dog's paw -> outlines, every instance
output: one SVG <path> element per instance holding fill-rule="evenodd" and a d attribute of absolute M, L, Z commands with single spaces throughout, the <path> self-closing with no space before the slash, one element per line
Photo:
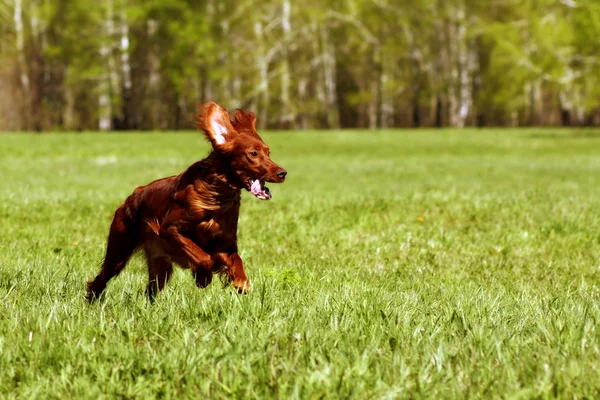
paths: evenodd
<path fill-rule="evenodd" d="M 212 271 L 208 270 L 199 270 L 195 272 L 195 274 L 196 286 L 200 288 L 204 288 L 208 286 L 212 281 L 213 274 Z"/>
<path fill-rule="evenodd" d="M 86 295 L 86 299 L 88 303 L 92 303 L 99 299 L 104 289 L 105 288 L 98 284 L 94 281 L 88 281 L 86 287 L 87 288 Z"/>
<path fill-rule="evenodd" d="M 251 285 L 249 280 L 245 280 L 243 281 L 235 281 L 232 283 L 233 287 L 237 289 L 239 294 L 246 294 L 250 292 L 251 290 Z"/>

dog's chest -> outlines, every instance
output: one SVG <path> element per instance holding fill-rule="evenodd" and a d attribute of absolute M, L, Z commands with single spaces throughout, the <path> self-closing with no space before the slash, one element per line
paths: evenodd
<path fill-rule="evenodd" d="M 234 244 L 237 236 L 237 215 L 229 215 L 222 213 L 211 213 L 206 219 L 198 224 L 196 228 L 196 242 L 207 252 L 222 251 Z"/>

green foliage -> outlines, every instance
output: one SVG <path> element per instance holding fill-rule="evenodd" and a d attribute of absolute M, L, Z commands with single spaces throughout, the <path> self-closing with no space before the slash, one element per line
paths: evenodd
<path fill-rule="evenodd" d="M 527 0 L 523 1 L 427 0 L 412 1 L 368 0 L 295 2 L 287 0 L 252 1 L 182 0 L 109 0 L 95 3 L 84 0 L 18 0 L 22 5 L 24 48 L 19 51 L 15 9 L 17 2 L 0 3 L 0 58 L 3 62 L 0 83 L 16 100 L 2 103 L 4 120 L 21 120 L 10 124 L 0 121 L 0 127 L 19 125 L 26 129 L 96 129 L 104 117 L 103 126 L 121 129 L 189 128 L 198 103 L 213 99 L 228 107 L 250 107 L 259 115 L 259 125 L 280 128 L 328 127 L 451 126 L 498 124 L 534 125 L 539 124 L 592 125 L 600 122 L 600 50 L 597 39 L 600 34 L 600 4 L 595 0 Z M 283 17 L 286 3 L 290 9 L 287 23 Z"/>
<path fill-rule="evenodd" d="M 108 287 L 105 301 L 89 306 L 84 301 L 85 282 L 97 273 L 113 211 L 136 186 L 179 171 L 208 152 L 207 144 L 196 134 L 99 134 L 3 135 L 4 156 L 0 161 L 0 238 L 0 393 L 7 398 L 232 398 L 597 398 L 600 386 L 598 261 L 600 257 L 600 185 L 598 171 L 599 130 L 421 130 L 417 131 L 264 133 L 275 159 L 289 171 L 289 179 L 283 185 L 272 185 L 273 200 L 264 203 L 245 193 L 240 218 L 240 249 L 254 287 L 250 295 L 240 296 L 217 281 L 203 291 L 196 288 L 188 272 L 181 269 L 152 306 L 143 297 L 147 274 L 138 257 Z"/>

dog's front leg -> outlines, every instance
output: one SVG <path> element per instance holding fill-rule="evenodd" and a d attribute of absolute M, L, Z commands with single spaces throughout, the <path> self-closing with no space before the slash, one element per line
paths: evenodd
<path fill-rule="evenodd" d="M 161 235 L 171 246 L 174 261 L 182 266 L 191 270 L 192 274 L 195 278 L 197 287 L 203 288 L 207 286 L 211 283 L 213 274 L 213 261 L 211 256 L 205 252 L 196 244 L 192 240 L 182 235 L 176 228 L 172 227 L 169 229 L 161 230 Z"/>
<path fill-rule="evenodd" d="M 223 252 L 225 253 L 218 253 L 214 256 L 215 264 L 215 269 L 222 269 L 224 273 L 226 273 L 228 279 L 239 292 L 245 294 L 249 292 L 251 288 L 250 282 L 247 277 L 242 260 L 237 252 L 229 253 Z"/>
<path fill-rule="evenodd" d="M 197 287 L 205 287 L 212 282 L 213 261 L 212 257 L 203 250 L 195 243 L 180 232 L 180 227 L 178 215 L 171 213 L 165 220 L 161 226 L 159 231 L 160 237 L 167 241 L 171 251 L 173 260 L 182 266 L 190 269 L 196 280 Z"/>

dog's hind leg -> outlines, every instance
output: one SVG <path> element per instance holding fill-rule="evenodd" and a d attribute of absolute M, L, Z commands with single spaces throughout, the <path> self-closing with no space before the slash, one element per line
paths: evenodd
<path fill-rule="evenodd" d="M 169 256 L 153 249 L 146 247 L 146 257 L 148 266 L 149 282 L 146 291 L 148 298 L 152 302 L 157 293 L 163 289 L 165 285 L 169 280 L 173 272 L 173 267 Z"/>
<path fill-rule="evenodd" d="M 87 299 L 91 302 L 99 297 L 105 288 L 109 280 L 120 273 L 125 266 L 138 245 L 140 233 L 139 225 L 129 217 L 126 209 L 126 205 L 122 205 L 116 212 L 110 228 L 108 239 L 106 254 L 100 272 L 93 281 L 88 282 L 87 287 Z"/>

